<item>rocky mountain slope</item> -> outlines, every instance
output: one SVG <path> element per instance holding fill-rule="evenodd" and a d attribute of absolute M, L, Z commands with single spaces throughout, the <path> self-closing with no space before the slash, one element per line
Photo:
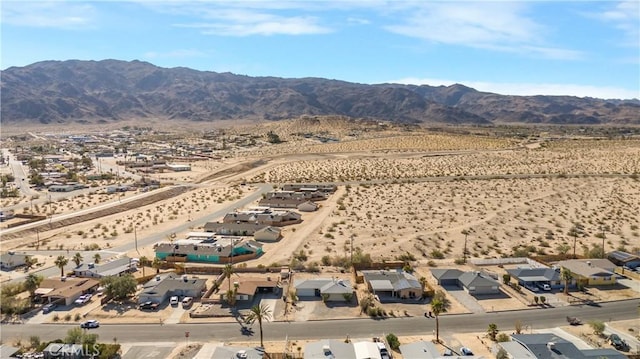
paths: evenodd
<path fill-rule="evenodd" d="M 131 119 L 153 118 L 204 121 L 243 119 L 259 119 L 276 120 L 307 115 L 333 115 L 411 123 L 482 124 L 511 122 L 528 123 L 589 124 L 640 124 L 640 102 L 636 100 L 621 101 L 563 96 L 509 96 L 480 92 L 462 85 L 444 86 L 439 87 L 389 84 L 368 85 L 316 78 L 287 79 L 272 77 L 251 77 L 233 74 L 198 71 L 186 68 L 161 68 L 145 62 L 135 61 L 128 62 L 115 60 L 87 61 L 45 61 L 22 67 L 11 67 L 1 72 L 1 115 L 3 124 L 30 122 L 35 123 L 100 123 Z"/>

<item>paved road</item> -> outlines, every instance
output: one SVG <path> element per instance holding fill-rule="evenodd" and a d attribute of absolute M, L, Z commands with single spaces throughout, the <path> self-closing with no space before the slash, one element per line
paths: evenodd
<path fill-rule="evenodd" d="M 624 301 L 603 303 L 599 306 L 569 306 L 556 308 L 503 312 L 457 315 L 444 315 L 440 317 L 440 328 L 442 335 L 450 335 L 454 333 L 485 331 L 489 323 L 496 323 L 500 329 L 507 331 L 513 330 L 515 321 L 520 320 L 529 330 L 566 325 L 566 316 L 576 316 L 584 321 L 593 320 L 600 320 L 604 321 L 637 318 L 640 304 L 639 299 Z M 328 338 L 367 337 L 379 336 L 383 333 L 393 333 L 397 335 L 421 335 L 430 334 L 435 328 L 435 319 L 427 319 L 423 317 L 409 318 L 369 319 L 356 319 L 296 322 L 268 322 L 263 324 L 265 340 L 283 340 L 288 335 L 289 339 L 315 339 Z M 184 340 L 184 331 L 190 331 L 190 341 L 241 341 L 247 339 L 241 335 L 239 323 L 215 323 L 213 324 L 175 324 L 171 325 L 147 324 L 104 324 L 99 328 L 91 331 L 104 339 L 116 337 L 122 343 Z M 21 337 L 26 340 L 28 336 L 37 335 L 42 340 L 51 340 L 65 336 L 68 329 L 78 324 L 18 324 L 14 325 L 2 325 L 2 338 Z"/>

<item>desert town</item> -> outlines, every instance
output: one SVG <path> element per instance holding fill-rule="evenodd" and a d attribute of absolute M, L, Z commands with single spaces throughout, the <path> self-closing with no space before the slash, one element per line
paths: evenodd
<path fill-rule="evenodd" d="M 81 358 L 86 348 L 65 341 L 77 327 L 79 336 L 98 334 L 101 344 L 125 358 L 440 358 L 445 356 L 479 358 L 541 358 L 553 351 L 567 358 L 623 358 L 640 354 L 640 323 L 637 319 L 640 290 L 640 137 L 629 133 L 584 135 L 572 128 L 543 131 L 532 127 L 514 133 L 465 128 L 465 133 L 409 128 L 405 125 L 348 121 L 340 118 L 304 118 L 251 126 L 180 132 L 130 126 L 88 133 L 71 133 L 62 129 L 4 134 L 0 167 L 2 178 L 1 226 L 2 357 L 50 355 L 55 348 L 60 356 Z M 159 337 L 147 342 L 127 333 L 113 334 L 134 323 Z M 57 329 L 37 335 L 19 328 L 33 325 Z M 204 324 L 220 329 L 221 336 L 205 337 Z M 164 334 L 172 330 L 180 335 L 166 342 Z M 284 330 L 305 323 L 312 329 Z M 321 327 L 334 324 L 328 335 Z"/>

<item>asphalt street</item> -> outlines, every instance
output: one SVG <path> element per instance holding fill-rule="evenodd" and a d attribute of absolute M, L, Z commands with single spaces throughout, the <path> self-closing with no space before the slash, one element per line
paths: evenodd
<path fill-rule="evenodd" d="M 567 325 L 566 316 L 579 317 L 585 324 L 590 320 L 606 321 L 639 318 L 640 299 L 624 301 L 610 302 L 592 306 L 588 305 L 475 314 L 445 315 L 440 316 L 440 329 L 441 335 L 466 332 L 484 332 L 490 323 L 496 323 L 499 329 L 508 332 L 513 331 L 516 320 L 521 320 L 526 332 L 532 330 Z M 408 318 L 327 320 L 297 322 L 267 322 L 263 324 L 265 340 L 270 341 L 289 339 L 310 339 L 358 337 L 371 337 L 391 333 L 398 335 L 424 335 L 431 334 L 435 328 L 435 318 L 410 317 Z M 116 338 L 122 343 L 184 340 L 185 331 L 190 333 L 189 340 L 205 342 L 210 341 L 246 341 L 248 337 L 242 336 L 239 323 L 207 323 L 200 324 L 104 324 L 90 332 L 100 335 L 103 340 Z M 68 329 L 78 325 L 79 324 L 7 324 L 0 327 L 3 339 L 19 337 L 25 339 L 36 334 L 42 340 L 51 340 L 64 337 Z M 254 336 L 259 338 L 259 327 L 254 324 Z"/>

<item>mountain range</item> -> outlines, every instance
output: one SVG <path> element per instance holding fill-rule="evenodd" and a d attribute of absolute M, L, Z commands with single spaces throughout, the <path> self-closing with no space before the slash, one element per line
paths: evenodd
<path fill-rule="evenodd" d="M 3 124 L 38 123 L 107 123 L 125 120 L 152 118 L 171 120 L 211 121 L 242 119 L 277 120 L 308 115 L 334 115 L 408 123 L 474 124 L 479 125 L 508 123 L 594 124 L 640 124 L 640 100 L 611 100 L 565 96 L 513 96 L 482 92 L 459 84 L 444 86 L 385 84 L 368 85 L 320 78 L 304 78 L 252 77 L 227 73 L 200 71 L 182 67 L 162 68 L 146 62 L 110 60 L 94 61 L 69 60 L 39 62 L 23 67 L 11 67 L 1 72 L 1 116 Z"/>

